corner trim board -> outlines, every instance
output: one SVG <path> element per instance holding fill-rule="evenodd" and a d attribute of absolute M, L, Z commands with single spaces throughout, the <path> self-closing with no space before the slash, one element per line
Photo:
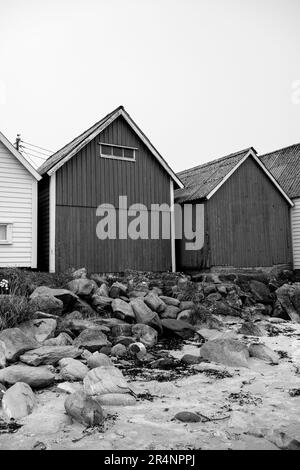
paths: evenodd
<path fill-rule="evenodd" d="M 53 173 L 50 178 L 49 197 L 49 272 L 55 272 L 55 234 L 56 212 L 56 173 Z"/>
<path fill-rule="evenodd" d="M 171 177 L 170 180 L 170 213 L 171 233 L 171 238 L 170 236 L 171 244 L 171 250 L 172 268 L 172 272 L 176 272 L 176 261 L 175 240 L 175 222 L 174 201 L 174 183 Z"/>
<path fill-rule="evenodd" d="M 31 250 L 32 248 L 31 259 L 31 268 L 37 268 L 37 241 L 38 219 L 37 211 L 38 201 L 38 196 L 37 181 L 32 182 L 32 245 Z"/>

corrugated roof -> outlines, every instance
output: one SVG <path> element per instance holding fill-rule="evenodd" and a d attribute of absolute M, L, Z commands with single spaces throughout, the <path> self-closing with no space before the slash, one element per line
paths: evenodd
<path fill-rule="evenodd" d="M 185 187 L 176 191 L 175 194 L 175 198 L 178 203 L 197 200 L 205 198 L 217 187 L 228 174 L 249 152 L 251 150 L 257 152 L 251 147 L 229 155 L 178 173 L 179 178 L 183 183 Z"/>
<path fill-rule="evenodd" d="M 85 139 L 99 128 L 115 113 L 120 109 L 123 109 L 123 106 L 120 106 L 114 110 L 92 126 L 63 147 L 51 156 L 39 167 L 38 172 L 42 175 L 46 173 L 54 166 L 79 145 Z"/>
<path fill-rule="evenodd" d="M 290 198 L 295 198 L 300 197 L 300 144 L 295 144 L 264 155 L 259 157 L 266 167 Z"/>

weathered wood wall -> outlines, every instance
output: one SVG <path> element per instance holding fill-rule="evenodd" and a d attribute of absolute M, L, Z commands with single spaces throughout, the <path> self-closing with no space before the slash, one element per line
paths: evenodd
<path fill-rule="evenodd" d="M 49 267 L 49 177 L 46 173 L 38 184 L 38 269 L 44 271 L 48 271 Z"/>
<path fill-rule="evenodd" d="M 292 262 L 292 252 L 289 205 L 253 159 L 248 158 L 212 197 L 205 204 L 205 223 L 206 241 L 204 249 L 198 252 L 186 252 L 181 241 L 177 242 L 178 266 L 182 269 L 199 269 L 203 267 L 221 266 L 244 267 L 267 267 L 282 264 L 288 264 Z"/>
<path fill-rule="evenodd" d="M 153 156 L 147 148 L 131 129 L 123 118 L 119 117 L 113 123 L 69 161 L 56 172 L 56 270 L 63 270 L 72 266 L 76 267 L 85 266 L 91 271 L 115 272 L 127 269 L 134 269 L 160 271 L 171 269 L 171 240 L 99 240 L 96 235 L 96 226 L 100 218 L 96 216 L 96 208 L 103 203 L 112 204 L 119 210 L 119 195 L 126 195 L 128 199 L 128 206 L 134 203 L 141 203 L 150 208 L 151 204 L 170 203 L 170 177 Z M 109 159 L 100 157 L 100 149 L 99 142 L 128 146 L 138 148 L 135 162 Z"/>

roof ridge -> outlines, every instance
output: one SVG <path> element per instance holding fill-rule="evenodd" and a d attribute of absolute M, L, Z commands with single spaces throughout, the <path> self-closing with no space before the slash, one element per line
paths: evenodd
<path fill-rule="evenodd" d="M 46 163 L 51 159 L 55 160 L 55 156 L 64 149 L 69 146 L 73 143 L 78 140 L 78 144 L 79 142 L 81 137 L 85 136 L 84 135 L 88 136 L 98 125 L 106 120 L 112 115 L 121 109 L 125 109 L 123 105 L 120 105 L 112 111 L 106 115 L 84 131 L 78 135 L 73 139 L 67 143 L 47 158 L 37 170 L 39 173 L 43 171 L 44 167 L 47 167 Z"/>
<path fill-rule="evenodd" d="M 290 146 L 283 147 L 261 155 L 259 155 L 259 159 L 260 158 L 276 153 L 293 147 L 300 146 L 300 141 L 299 143 L 288 145 Z"/>
<path fill-rule="evenodd" d="M 177 173 L 179 175 L 181 175 L 185 173 L 190 171 L 195 170 L 209 166 L 215 163 L 219 163 L 225 160 L 229 159 L 238 155 L 246 152 L 252 150 L 250 149 L 256 150 L 252 147 L 247 147 L 249 148 L 246 148 L 237 152 L 232 153 L 226 156 L 221 157 L 202 164 L 200 165 L 195 166 Z"/>

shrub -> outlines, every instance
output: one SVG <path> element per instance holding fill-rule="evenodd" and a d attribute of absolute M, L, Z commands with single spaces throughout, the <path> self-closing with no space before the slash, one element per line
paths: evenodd
<path fill-rule="evenodd" d="M 0 295 L 0 330 L 14 327 L 18 324 L 29 319 L 33 312 L 26 297 L 14 295 Z"/>

